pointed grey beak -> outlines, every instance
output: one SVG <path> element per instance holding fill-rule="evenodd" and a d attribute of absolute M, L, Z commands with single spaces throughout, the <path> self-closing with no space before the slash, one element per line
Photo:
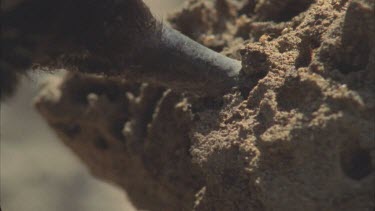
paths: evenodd
<path fill-rule="evenodd" d="M 241 68 L 241 62 L 227 57 L 208 48 L 196 42 L 179 32 L 167 26 L 163 25 L 160 30 L 150 44 L 146 44 L 146 46 L 142 53 L 140 66 L 132 68 L 129 72 L 129 74 L 145 81 L 162 85 L 178 91 L 183 91 L 192 92 L 201 95 L 205 95 L 213 96 L 222 94 L 238 84 L 239 82 L 239 75 Z"/>
<path fill-rule="evenodd" d="M 120 0 L 116 1 L 104 0 L 100 1 L 82 0 L 77 1 L 71 0 L 21 0 L 15 7 L 2 15 L 4 22 L 2 29 L 7 36 L 2 36 L 2 43 L 7 43 L 6 47 L 7 57 L 3 60 L 8 64 L 20 64 L 19 59 L 26 57 L 26 63 L 20 68 L 26 68 L 34 63 L 51 68 L 64 68 L 81 72 L 104 74 L 108 76 L 123 76 L 130 80 L 152 83 L 170 88 L 180 92 L 189 92 L 204 96 L 218 96 L 239 84 L 240 62 L 217 53 L 198 43 L 177 31 L 156 21 L 146 5 L 141 0 Z M 25 51 L 29 53 L 25 56 L 20 54 Z M 23 49 L 21 53 L 16 49 Z"/>

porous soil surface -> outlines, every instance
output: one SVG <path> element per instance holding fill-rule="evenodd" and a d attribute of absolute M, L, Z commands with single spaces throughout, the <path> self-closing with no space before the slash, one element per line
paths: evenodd
<path fill-rule="evenodd" d="M 235 88 L 225 95 L 214 98 L 199 98 L 152 85 L 133 83 L 123 79 L 73 73 L 60 78 L 53 78 L 45 84 L 36 101 L 36 107 L 67 146 L 74 151 L 97 177 L 122 186 L 138 209 L 157 210 L 343 210 L 370 211 L 374 209 L 375 143 L 374 137 L 375 91 L 375 33 L 374 0 L 219 0 L 213 1 L 191 0 L 178 12 L 169 18 L 172 26 L 201 43 L 234 58 L 241 59 L 243 66 L 242 80 L 247 81 L 247 86 Z"/>

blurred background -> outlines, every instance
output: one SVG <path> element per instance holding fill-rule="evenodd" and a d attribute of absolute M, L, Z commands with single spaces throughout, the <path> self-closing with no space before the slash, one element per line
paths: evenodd
<path fill-rule="evenodd" d="M 49 75 L 45 73 L 33 72 L 28 78 L 24 78 L 15 96 L 5 102 L 1 103 L 0 118 L 0 202 L 2 211 L 100 211 L 108 210 L 115 211 L 131 211 L 135 210 L 127 198 L 125 193 L 114 186 L 97 180 L 91 176 L 84 165 L 76 158 L 72 152 L 61 143 L 53 132 L 38 114 L 31 104 L 38 91 L 38 85 L 46 79 Z M 181 6 L 182 0 L 145 0 L 156 17 L 161 20 L 170 12 Z"/>

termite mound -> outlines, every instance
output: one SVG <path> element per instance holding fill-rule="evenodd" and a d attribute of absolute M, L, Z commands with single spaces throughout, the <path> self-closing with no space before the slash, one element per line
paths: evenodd
<path fill-rule="evenodd" d="M 374 128 L 375 94 L 374 2 L 369 0 L 296 1 L 290 0 L 240 1 L 218 0 L 214 1 L 192 0 L 170 19 L 173 26 L 205 45 L 230 56 L 242 59 L 243 69 L 250 85 L 245 89 L 234 90 L 223 96 L 202 99 L 176 93 L 172 90 L 103 77 L 74 74 L 49 81 L 37 99 L 36 106 L 46 120 L 62 139 L 88 166 L 95 176 L 122 186 L 138 208 L 155 210 L 371 210 L 374 206 L 374 175 L 375 157 Z"/>

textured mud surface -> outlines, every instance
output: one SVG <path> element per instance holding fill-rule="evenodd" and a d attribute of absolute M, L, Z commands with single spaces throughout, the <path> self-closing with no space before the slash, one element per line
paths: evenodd
<path fill-rule="evenodd" d="M 216 99 L 196 99 L 178 94 L 170 90 L 108 78 L 73 74 L 52 80 L 45 86 L 36 102 L 37 108 L 64 141 L 88 166 L 95 175 L 123 187 L 138 208 L 157 210 L 374 210 L 375 144 L 374 138 L 375 86 L 375 32 L 374 1 L 369 0 L 337 1 L 310 0 L 216 1 L 204 1 L 194 0 L 189 2 L 183 10 L 171 17 L 172 25 L 186 34 L 213 49 L 242 60 L 245 75 L 249 78 L 249 88 L 241 88 Z"/>

